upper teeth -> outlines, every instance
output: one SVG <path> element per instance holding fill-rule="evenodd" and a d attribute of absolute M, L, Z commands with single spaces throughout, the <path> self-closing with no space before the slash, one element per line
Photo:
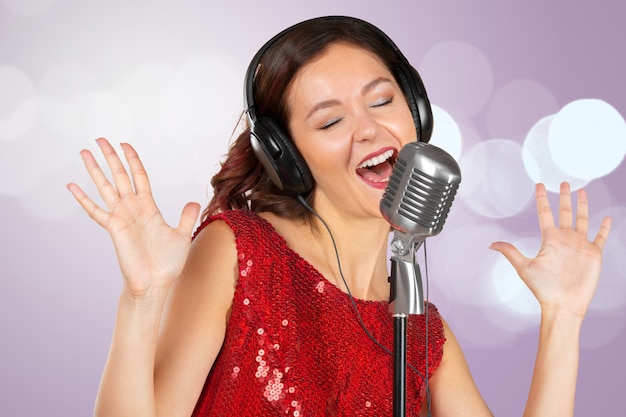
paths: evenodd
<path fill-rule="evenodd" d="M 385 161 L 391 157 L 393 157 L 392 156 L 394 152 L 393 150 L 389 150 L 375 157 L 369 159 L 360 164 L 357 168 L 363 168 L 375 166 Z"/>

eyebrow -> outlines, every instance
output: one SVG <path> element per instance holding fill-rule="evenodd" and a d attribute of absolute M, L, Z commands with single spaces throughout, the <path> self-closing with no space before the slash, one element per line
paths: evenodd
<path fill-rule="evenodd" d="M 307 115 L 305 119 L 307 119 L 319 110 L 330 107 L 340 104 L 340 101 L 336 99 L 329 99 L 316 103 L 311 110 Z M 378 77 L 365 85 L 361 90 L 361 94 L 364 95 L 373 89 L 378 85 L 382 83 L 387 82 L 391 83 L 390 79 L 386 77 Z"/>

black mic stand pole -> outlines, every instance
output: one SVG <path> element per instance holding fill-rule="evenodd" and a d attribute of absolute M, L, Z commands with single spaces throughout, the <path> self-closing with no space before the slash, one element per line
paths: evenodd
<path fill-rule="evenodd" d="M 416 237 L 396 230 L 391 243 L 391 251 L 395 254 L 391 258 L 390 296 L 389 311 L 394 319 L 394 340 L 393 361 L 394 365 L 393 382 L 393 417 L 406 417 L 406 369 L 407 365 L 406 352 L 406 330 L 408 314 L 424 314 L 425 309 L 421 275 L 418 266 L 415 261 L 415 253 L 424 240 L 417 240 Z"/>

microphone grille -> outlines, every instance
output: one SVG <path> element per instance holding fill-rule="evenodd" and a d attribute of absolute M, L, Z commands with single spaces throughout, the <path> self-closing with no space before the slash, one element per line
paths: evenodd
<path fill-rule="evenodd" d="M 419 142 L 407 144 L 400 152 L 386 190 L 380 204 L 382 214 L 394 227 L 407 233 L 428 237 L 438 234 L 442 229 L 459 186 L 461 178 L 458 165 L 451 156 L 441 149 L 434 146 Z"/>

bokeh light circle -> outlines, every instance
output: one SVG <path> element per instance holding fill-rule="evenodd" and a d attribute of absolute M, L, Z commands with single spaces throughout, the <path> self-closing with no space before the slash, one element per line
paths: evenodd
<path fill-rule="evenodd" d="M 432 108 L 434 124 L 432 136 L 429 143 L 434 145 L 443 149 L 458 161 L 460 158 L 462 150 L 462 138 L 461 131 L 458 124 L 451 115 L 439 106 L 433 105 Z"/>
<path fill-rule="evenodd" d="M 574 177 L 590 180 L 606 175 L 615 169 L 622 161 L 626 152 L 626 123 L 618 111 L 612 106 L 604 101 L 596 99 L 580 99 L 572 102 L 563 107 L 554 117 L 550 126 L 549 139 L 549 148 L 556 165 L 563 171 Z"/>
<path fill-rule="evenodd" d="M 500 218 L 512 216 L 524 210 L 533 199 L 534 191 L 534 184 L 526 172 L 522 159 L 522 149 L 520 145 L 513 141 L 498 139 L 494 139 L 481 142 L 471 147 L 462 158 L 460 164 L 463 178 L 459 190 L 459 195 L 471 210 L 483 216 L 493 218 Z"/>
<path fill-rule="evenodd" d="M 491 305 L 498 302 L 488 271 L 494 259 L 498 254 L 489 250 L 491 243 L 501 239 L 504 231 L 492 223 L 481 224 L 464 217 L 466 224 L 457 228 L 452 227 L 428 241 L 428 257 L 434 261 L 429 267 L 430 273 L 430 284 L 456 303 L 463 305 L 474 305 L 478 306 Z M 471 262 L 459 261 L 471 258 Z"/>
<path fill-rule="evenodd" d="M 547 115 L 556 113 L 559 109 L 558 102 L 552 93 L 543 85 L 532 80 L 518 79 L 506 84 L 494 93 L 487 109 L 487 125 L 491 137 L 508 138 L 523 138 L 537 120 Z"/>
<path fill-rule="evenodd" d="M 424 56 L 420 66 L 420 73 L 423 77 L 428 88 L 428 92 L 431 102 L 445 108 L 455 117 L 461 119 L 471 118 L 484 108 L 491 95 L 493 87 L 493 71 L 490 63 L 486 56 L 475 46 L 465 42 L 455 41 L 439 43 L 431 48 Z"/>
<path fill-rule="evenodd" d="M 491 272 L 492 280 L 495 291 L 499 299 L 499 305 L 513 311 L 517 315 L 530 317 L 533 324 L 537 323 L 537 319 L 540 314 L 539 304 L 529 289 L 519 276 L 513 267 L 505 257 L 501 256 L 494 262 Z M 540 240 L 536 238 L 515 239 L 512 243 L 520 252 L 529 257 L 534 257 L 537 252 L 540 245 Z"/>
<path fill-rule="evenodd" d="M 554 116 L 553 115 L 542 118 L 534 125 L 526 137 L 524 142 L 522 155 L 525 168 L 528 174 L 534 182 L 544 184 L 547 190 L 558 193 L 561 182 L 565 181 L 569 182 L 572 189 L 579 189 L 585 185 L 590 181 L 577 178 L 569 175 L 560 169 L 552 158 L 548 143 L 550 127 Z"/>

